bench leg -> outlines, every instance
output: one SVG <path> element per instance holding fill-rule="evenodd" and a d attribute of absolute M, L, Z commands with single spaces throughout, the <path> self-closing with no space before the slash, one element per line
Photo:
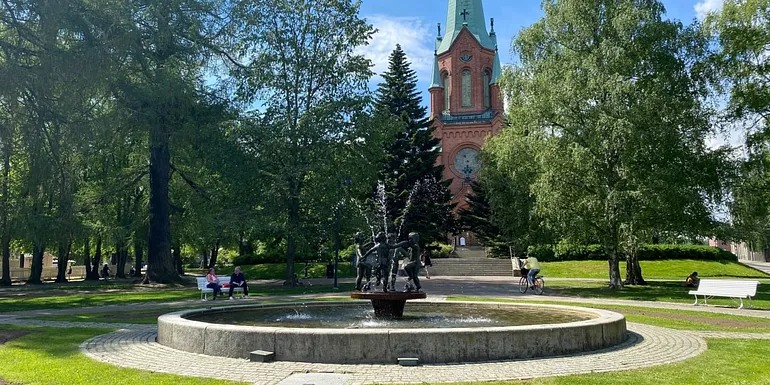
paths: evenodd
<path fill-rule="evenodd" d="M 694 295 L 695 298 L 695 302 L 692 304 L 696 306 L 698 305 L 698 299 L 697 295 Z"/>
<path fill-rule="evenodd" d="M 738 309 L 743 309 L 744 307 L 743 301 L 741 297 L 740 299 L 740 307 L 739 305 Z"/>

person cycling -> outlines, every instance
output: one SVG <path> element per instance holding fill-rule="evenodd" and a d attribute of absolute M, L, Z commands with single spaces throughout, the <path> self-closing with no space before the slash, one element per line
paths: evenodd
<path fill-rule="evenodd" d="M 527 258 L 521 260 L 522 263 L 524 263 L 526 268 L 529 269 L 527 276 L 527 280 L 530 287 L 532 290 L 534 287 L 534 281 L 540 271 L 540 264 L 536 257 L 530 252 L 527 253 Z"/>

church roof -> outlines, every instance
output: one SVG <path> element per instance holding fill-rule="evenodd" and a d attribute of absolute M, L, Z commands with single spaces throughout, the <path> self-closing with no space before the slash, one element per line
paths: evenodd
<path fill-rule="evenodd" d="M 490 35 L 487 31 L 485 23 L 485 19 L 483 11 L 482 0 L 448 0 L 448 12 L 447 17 L 446 32 L 442 39 L 439 39 L 438 53 L 441 54 L 449 50 L 449 49 L 462 30 L 467 27 L 469 31 L 480 43 L 486 49 L 494 50 L 496 46 L 494 32 Z"/>
<path fill-rule="evenodd" d="M 502 74 L 502 70 L 498 51 L 499 50 L 495 49 L 495 55 L 493 61 L 493 70 L 491 79 L 490 84 L 494 84 L 498 83 Z"/>
<path fill-rule="evenodd" d="M 442 84 L 441 79 L 440 71 L 438 61 L 438 55 L 435 51 L 434 54 L 434 66 L 432 76 L 432 82 L 429 87 L 429 89 L 438 87 L 439 88 L 443 88 Z"/>

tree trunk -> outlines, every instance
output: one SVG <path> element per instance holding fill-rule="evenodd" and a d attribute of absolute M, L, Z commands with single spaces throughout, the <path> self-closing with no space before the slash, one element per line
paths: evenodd
<path fill-rule="evenodd" d="M 100 234 L 97 238 L 97 240 L 96 249 L 94 257 L 94 266 L 96 278 L 98 280 L 100 276 L 100 270 L 102 266 L 102 238 Z"/>
<path fill-rule="evenodd" d="M 41 242 L 33 241 L 33 253 L 31 267 L 30 271 L 30 275 L 27 281 L 27 284 L 42 284 L 41 275 L 42 277 L 43 259 L 45 251 L 45 244 Z"/>
<path fill-rule="evenodd" d="M 215 245 L 215 247 L 211 249 L 211 256 L 209 262 L 208 268 L 214 268 L 216 265 L 217 260 L 218 256 L 218 252 L 220 245 L 220 241 L 221 240 L 217 239 Z"/>
<path fill-rule="evenodd" d="M 184 270 L 182 262 L 181 253 L 181 246 L 176 244 L 173 248 L 173 255 L 174 265 L 178 274 L 182 275 L 184 274 Z"/>
<path fill-rule="evenodd" d="M 173 258 L 171 254 L 170 211 L 169 185 L 171 168 L 169 146 L 169 135 L 164 128 L 154 124 L 150 129 L 151 144 L 150 153 L 150 182 L 148 256 L 148 268 L 143 282 L 173 283 L 180 282 L 181 278 L 174 267 Z"/>
<path fill-rule="evenodd" d="M 3 169 L 2 192 L 2 213 L 0 243 L 0 248 L 2 248 L 2 279 L 0 279 L 0 285 L 9 286 L 12 284 L 10 274 L 10 227 L 9 218 L 10 214 L 8 193 L 10 166 L 10 159 L 12 147 L 10 141 L 10 129 L 6 127 L 7 131 L 3 141 Z M 24 259 L 22 254 L 21 261 Z"/>
<path fill-rule="evenodd" d="M 84 263 L 86 271 L 86 280 L 99 280 L 98 271 L 98 265 L 96 259 L 91 259 L 90 244 L 90 237 L 86 237 L 84 243 Z"/>
<path fill-rule="evenodd" d="M 66 275 L 67 270 L 69 266 L 69 257 L 71 249 L 72 243 L 71 241 L 60 241 L 58 245 L 57 256 L 58 258 L 56 283 L 63 283 L 68 282 Z"/>
<path fill-rule="evenodd" d="M 295 286 L 294 271 L 294 264 L 296 248 L 296 238 L 299 228 L 299 190 L 297 182 L 290 182 L 288 211 L 287 246 L 287 255 L 286 259 L 287 263 L 287 278 L 286 285 Z"/>
<path fill-rule="evenodd" d="M 609 284 L 609 288 L 614 289 L 622 289 L 623 285 L 620 277 L 619 264 L 617 253 L 617 246 L 611 247 L 608 248 L 609 260 L 608 259 L 609 267 L 609 276 L 610 280 Z"/>
<path fill-rule="evenodd" d="M 629 285 L 647 285 L 646 281 L 643 279 L 641 267 L 638 260 L 637 247 L 632 247 L 627 256 L 626 261 L 627 262 L 626 269 L 626 278 L 624 284 Z"/>
<path fill-rule="evenodd" d="M 134 277 L 143 277 L 141 272 L 143 265 L 143 241 L 136 233 L 133 238 L 133 243 L 135 260 L 135 264 L 134 266 L 135 270 Z"/>
<path fill-rule="evenodd" d="M 125 265 L 127 264 L 128 254 L 129 252 L 127 243 L 125 241 L 121 241 L 121 249 L 118 250 L 116 254 L 116 267 L 115 278 L 126 278 L 125 271 Z"/>

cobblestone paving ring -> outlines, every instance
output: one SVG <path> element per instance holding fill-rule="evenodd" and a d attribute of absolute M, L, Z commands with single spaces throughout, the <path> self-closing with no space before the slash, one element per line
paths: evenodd
<path fill-rule="evenodd" d="M 569 356 L 522 360 L 478 363 L 425 365 L 414 367 L 402 367 L 395 365 L 348 365 L 287 362 L 256 363 L 241 359 L 224 358 L 183 352 L 163 346 L 155 342 L 156 331 L 152 328 L 119 331 L 94 337 L 81 344 L 81 352 L 94 359 L 119 366 L 182 375 L 248 382 L 255 384 L 276 384 L 296 373 L 333 373 L 346 374 L 346 384 L 430 382 L 490 381 L 512 380 L 636 369 L 678 362 L 697 356 L 707 349 L 707 343 L 701 336 L 694 333 L 640 324 L 628 323 L 629 337 L 626 342 L 609 349 Z"/>

